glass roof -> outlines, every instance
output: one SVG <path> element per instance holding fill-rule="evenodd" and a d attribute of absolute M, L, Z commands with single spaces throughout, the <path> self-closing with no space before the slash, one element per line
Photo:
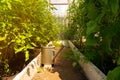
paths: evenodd
<path fill-rule="evenodd" d="M 54 7 L 58 10 L 53 10 L 52 13 L 60 17 L 65 17 L 63 16 L 67 15 L 67 11 L 69 3 L 70 0 L 49 0 L 50 3 L 54 5 Z"/>
<path fill-rule="evenodd" d="M 67 0 L 51 0 L 51 3 L 67 3 L 69 1 Z"/>

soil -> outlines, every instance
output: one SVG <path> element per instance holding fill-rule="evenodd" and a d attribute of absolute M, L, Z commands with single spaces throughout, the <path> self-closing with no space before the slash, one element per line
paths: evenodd
<path fill-rule="evenodd" d="M 72 61 L 67 60 L 67 59 L 62 57 L 62 54 L 66 54 L 64 53 L 69 49 L 67 48 L 63 48 L 58 56 L 56 57 L 55 61 L 54 65 L 55 63 L 55 65 L 52 69 L 51 71 L 45 70 L 41 71 L 43 72 L 37 73 L 36 73 L 32 80 L 87 80 L 87 79 L 84 74 L 84 73 L 80 67 L 81 66 L 73 67 L 72 65 Z"/>
<path fill-rule="evenodd" d="M 12 76 L 6 77 L 1 77 L 0 80 L 13 80 L 13 79 L 18 73 Z"/>
<path fill-rule="evenodd" d="M 21 69 L 25 69 L 23 68 L 27 66 L 26 65 L 30 62 L 40 53 L 41 49 L 39 48 L 34 49 L 36 50 L 30 50 L 30 56 L 28 61 L 27 62 L 23 61 L 26 60 L 24 58 L 24 54 L 19 54 L 21 53 L 16 54 L 17 56 L 14 61 L 12 61 L 10 65 L 11 65 L 12 70 L 16 71 L 14 72 L 16 73 L 12 73 L 8 75 L 9 74 L 4 74 L 3 72 L 2 76 L 0 73 L 0 80 L 13 80 L 14 77 L 21 71 L 23 70 Z M 1 66 L 0 69 L 2 70 L 1 72 L 0 70 L 1 73 L 3 71 L 3 69 L 1 69 Z"/>

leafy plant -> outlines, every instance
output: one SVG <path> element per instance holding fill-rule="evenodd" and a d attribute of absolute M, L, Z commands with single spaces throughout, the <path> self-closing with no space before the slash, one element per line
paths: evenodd
<path fill-rule="evenodd" d="M 62 42 L 60 41 L 53 41 L 53 45 L 56 47 L 62 47 Z"/>
<path fill-rule="evenodd" d="M 73 0 L 72 4 L 69 6 L 68 15 L 68 21 L 69 19 L 68 27 L 66 31 L 67 35 L 65 33 L 65 36 L 67 36 L 67 39 L 76 40 L 78 41 L 78 45 L 80 46 L 80 51 L 81 51 L 92 61 L 101 68 L 101 70 L 107 74 L 107 71 L 105 70 L 111 70 L 114 68 L 118 61 L 120 56 L 120 41 L 119 43 L 120 37 L 119 39 L 120 35 L 120 6 L 119 8 L 120 1 L 118 0 Z M 117 68 L 109 73 L 108 74 L 108 78 L 106 79 L 110 80 L 109 75 L 116 74 L 115 78 L 119 72 L 120 71 L 116 72 L 118 69 L 118 68 L 116 65 Z M 83 36 L 85 40 L 83 42 Z M 112 79 L 115 80 L 117 79 Z"/>
<path fill-rule="evenodd" d="M 120 67 L 117 67 L 113 70 L 108 72 L 107 79 L 108 80 L 119 80 L 120 78 Z"/>
<path fill-rule="evenodd" d="M 72 60 L 74 62 L 72 64 L 74 68 L 78 63 L 79 58 L 80 60 L 80 55 L 78 51 L 73 51 L 70 49 L 68 49 L 62 56 L 69 60 Z"/>
<path fill-rule="evenodd" d="M 37 47 L 41 47 L 41 45 L 45 45 L 46 44 L 51 40 L 53 40 L 57 38 L 56 33 L 57 35 L 57 27 L 56 29 L 57 23 L 56 25 L 55 20 L 56 18 L 51 14 L 51 10 L 52 6 L 48 4 L 49 3 L 45 0 L 1 0 L 0 3 L 0 51 L 1 55 L 0 59 L 0 64 L 5 60 L 7 59 L 9 61 L 5 64 L 10 65 L 11 61 L 15 61 L 17 60 L 14 60 L 18 58 L 22 56 L 18 56 L 17 56 L 18 54 L 19 52 L 21 55 L 24 54 L 25 60 L 26 61 L 30 60 L 29 59 L 29 50 L 33 49 Z M 10 67 L 5 67 L 8 68 Z M 24 61 L 23 62 L 24 64 Z"/>

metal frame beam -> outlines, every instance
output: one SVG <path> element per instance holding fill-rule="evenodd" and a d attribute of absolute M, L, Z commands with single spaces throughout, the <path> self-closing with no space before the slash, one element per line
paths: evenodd
<path fill-rule="evenodd" d="M 51 0 L 49 0 L 49 3 L 53 5 L 69 5 L 70 4 L 70 0 L 67 0 L 67 3 L 51 3 Z"/>

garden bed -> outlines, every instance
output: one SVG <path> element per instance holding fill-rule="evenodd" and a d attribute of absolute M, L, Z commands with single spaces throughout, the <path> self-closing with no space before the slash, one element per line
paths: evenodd
<path fill-rule="evenodd" d="M 57 54 L 55 55 L 57 55 L 55 61 L 54 59 L 55 63 L 55 68 L 54 66 L 51 72 L 47 71 L 42 71 L 44 70 L 40 67 L 41 65 L 41 53 L 39 53 L 39 55 L 30 62 L 18 75 L 17 74 L 13 80 L 32 80 L 30 79 L 35 80 L 42 80 L 44 78 L 48 78 L 48 76 L 50 80 L 54 80 L 55 79 L 59 80 L 63 79 L 61 80 L 74 80 L 72 79 L 81 80 L 87 80 L 87 79 L 84 75 L 83 71 L 82 70 L 79 66 L 75 67 L 72 66 L 72 62 L 74 61 L 69 61 L 65 58 L 61 56 L 64 54 L 65 54 L 68 49 L 69 48 L 63 47 L 64 46 L 60 47 L 55 47 L 55 50 Z M 39 71 L 39 74 L 38 71 L 39 70 L 41 69 L 43 70 Z M 67 45 L 63 45 L 65 46 Z M 54 77 L 54 79 L 52 78 Z M 9 80 L 8 78 L 7 80 Z M 68 47 L 68 44 L 67 46 Z M 71 76 L 72 75 L 74 76 Z"/>
<path fill-rule="evenodd" d="M 78 54 L 76 53 L 80 54 L 80 60 L 78 60 L 78 62 L 82 68 L 85 73 L 85 74 L 88 79 L 89 80 L 105 80 L 106 78 L 105 74 L 91 62 L 90 61 L 86 61 L 84 55 L 81 53 L 79 51 L 74 45 L 71 41 L 68 41 L 70 47 L 74 53 L 74 54 Z"/>
<path fill-rule="evenodd" d="M 76 47 L 74 46 L 72 42 L 68 41 L 69 42 L 65 41 L 66 42 L 62 41 L 65 43 L 64 46 L 68 47 L 69 44 L 69 46 L 72 50 L 74 54 L 79 53 L 80 55 L 80 60 L 78 60 L 78 62 L 80 65 L 80 67 L 76 68 L 73 67 L 72 69 L 72 64 L 74 62 L 68 61 L 66 61 L 67 59 L 62 58 L 60 54 L 58 54 L 55 60 L 55 66 L 52 71 L 52 74 L 51 72 L 37 73 L 38 71 L 39 68 L 40 70 L 41 60 L 40 62 L 41 58 L 40 60 L 41 56 L 41 53 L 35 58 L 20 72 L 13 80 L 27 80 L 25 79 L 29 80 L 33 79 L 34 80 L 33 78 L 35 74 L 39 76 L 39 79 L 38 80 L 40 79 L 40 76 L 38 75 L 43 75 L 42 77 L 46 75 L 47 74 L 49 74 L 49 77 L 53 77 L 52 76 L 59 78 L 58 80 L 60 80 L 61 77 L 63 79 L 61 80 L 65 80 L 64 78 L 65 76 L 67 80 L 70 76 L 66 77 L 66 74 L 69 73 L 71 73 L 68 71 L 71 71 L 72 74 L 73 72 L 75 76 L 79 74 L 83 79 L 80 80 L 86 80 L 86 78 L 84 77 L 86 76 L 88 79 L 89 80 L 105 80 L 106 78 L 105 74 L 101 71 L 93 64 L 92 63 L 87 61 L 87 63 L 85 59 L 84 60 L 84 55 L 80 53 Z M 60 51 L 58 50 L 62 51 L 63 50 L 59 47 L 56 47 L 55 49 L 57 54 Z M 6 80 L 11 80 L 13 79 L 6 78 Z M 61 47 L 64 49 L 65 52 L 66 48 Z M 64 68 L 63 72 L 62 70 L 61 72 L 62 68 Z M 82 69 L 84 72 L 81 73 Z M 84 74 L 85 73 L 85 76 L 83 75 L 81 74 Z M 70 80 L 70 79 L 72 80 L 72 78 L 68 79 Z M 70 67 L 71 65 L 71 68 L 68 67 Z M 80 79 L 79 77 L 78 80 Z M 67 67 L 65 67 L 66 65 Z M 74 71 L 75 69 L 75 73 Z M 69 63 L 69 66 L 68 65 Z"/>
<path fill-rule="evenodd" d="M 41 52 L 39 51 L 38 50 L 36 54 L 40 54 L 30 62 L 18 75 L 17 74 L 13 80 L 27 80 L 25 79 L 30 80 L 31 80 L 35 74 L 35 72 L 36 74 L 38 70 L 39 71 L 41 64 Z M 60 51 L 62 47 L 56 47 L 55 50 L 57 54 L 59 51 L 59 49 Z M 8 79 L 9 80 L 9 76 Z"/>
<path fill-rule="evenodd" d="M 29 60 L 25 62 L 25 57 L 24 53 L 20 53 L 16 54 L 16 56 L 12 59 L 14 59 L 14 63 L 13 60 L 10 65 L 10 68 L 11 66 L 13 71 L 14 69 L 13 73 L 9 74 L 4 74 L 3 72 L 3 75 L 0 75 L 0 80 L 13 80 L 14 77 L 18 74 L 28 65 L 29 65 L 29 64 L 35 57 L 39 56 L 39 54 L 41 50 L 40 48 L 37 48 L 33 50 L 30 50 L 30 53 Z M 2 68 L 1 70 L 3 70 Z"/>

